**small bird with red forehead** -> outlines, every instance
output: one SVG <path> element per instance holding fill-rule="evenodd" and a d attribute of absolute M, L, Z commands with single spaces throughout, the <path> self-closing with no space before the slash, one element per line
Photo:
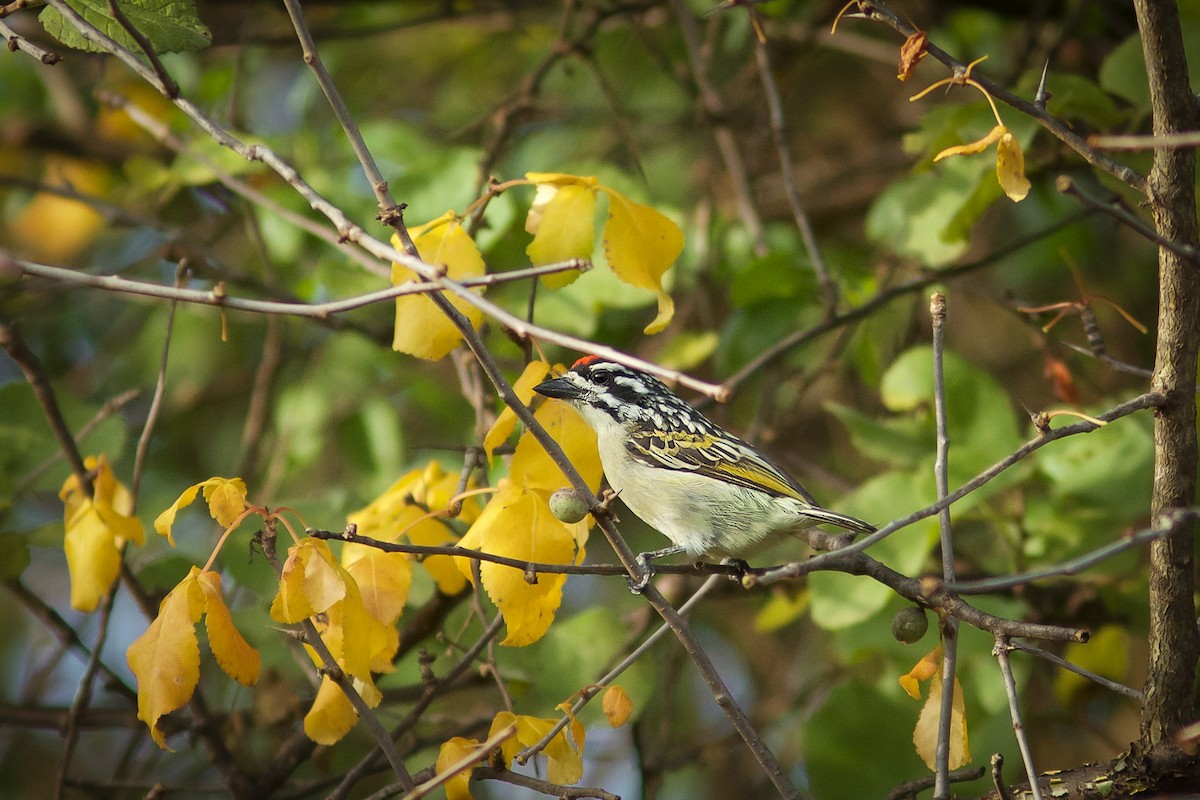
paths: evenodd
<path fill-rule="evenodd" d="M 653 573 L 650 563 L 654 558 L 683 553 L 694 559 L 704 554 L 735 558 L 772 535 L 797 533 L 824 522 L 861 534 L 876 531 L 870 523 L 820 507 L 800 484 L 747 443 L 712 423 L 655 377 L 598 356 L 584 356 L 563 375 L 533 387 L 538 394 L 567 401 L 596 432 L 600 457 L 609 485 L 636 515 L 670 539 L 672 546 L 637 556 L 645 577 L 630 588 L 640 592 Z"/>

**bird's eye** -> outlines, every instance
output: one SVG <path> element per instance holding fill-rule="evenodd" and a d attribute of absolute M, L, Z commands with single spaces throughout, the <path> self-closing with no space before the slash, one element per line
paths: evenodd
<path fill-rule="evenodd" d="M 610 373 L 606 372 L 598 372 L 593 374 L 593 380 L 600 385 L 606 385 L 610 383 L 611 379 Z"/>

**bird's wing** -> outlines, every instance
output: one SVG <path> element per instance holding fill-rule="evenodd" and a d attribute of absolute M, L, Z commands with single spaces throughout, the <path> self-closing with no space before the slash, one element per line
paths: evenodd
<path fill-rule="evenodd" d="M 792 498 L 807 504 L 816 505 L 815 500 L 801 485 L 745 443 L 733 438 L 722 438 L 707 434 L 697 434 L 677 431 L 668 433 L 646 432 L 633 432 L 625 447 L 633 457 L 642 463 L 668 469 L 691 472 L 728 483 L 762 491 L 775 496 Z"/>

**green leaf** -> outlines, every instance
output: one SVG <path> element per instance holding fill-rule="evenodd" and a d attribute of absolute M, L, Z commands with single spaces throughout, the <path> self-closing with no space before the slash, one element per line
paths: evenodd
<path fill-rule="evenodd" d="M 120 9 L 138 31 L 148 40 L 157 53 L 198 51 L 211 46 L 211 33 L 198 17 L 193 0 L 121 0 Z M 121 45 L 137 53 L 142 51 L 131 35 L 108 13 L 106 0 L 67 0 L 68 4 L 87 21 Z M 45 30 L 65 45 L 90 52 L 106 52 L 104 48 L 84 38 L 80 32 L 55 9 L 47 8 L 38 16 Z"/>
<path fill-rule="evenodd" d="M 918 418 L 892 418 L 877 420 L 851 407 L 835 402 L 828 402 L 824 408 L 839 419 L 849 430 L 852 442 L 859 451 L 876 460 L 899 467 L 910 468 L 921 462 L 929 454 L 929 442 L 926 423 Z"/>
<path fill-rule="evenodd" d="M 1109 425 L 1086 434 L 1069 437 L 1046 447 L 1038 459 L 1037 466 L 1051 481 L 1052 489 L 1058 497 L 1072 496 L 1102 508 L 1110 515 L 1123 519 L 1132 519 L 1143 515 L 1150 502 L 1152 484 L 1154 449 L 1151 418 L 1147 416 L 1132 416 L 1115 421 Z"/>

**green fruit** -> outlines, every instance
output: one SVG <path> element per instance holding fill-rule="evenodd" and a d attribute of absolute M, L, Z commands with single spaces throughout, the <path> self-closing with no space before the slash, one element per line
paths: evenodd
<path fill-rule="evenodd" d="M 561 489 L 554 492 L 549 499 L 549 505 L 552 515 L 558 520 L 568 524 L 580 522 L 589 512 L 589 505 L 576 489 Z"/>
<path fill-rule="evenodd" d="M 907 606 L 899 611 L 894 617 L 892 625 L 892 633 L 895 639 L 906 644 L 911 644 L 920 640 L 927 632 L 929 625 L 926 612 L 923 608 L 916 606 Z"/>

